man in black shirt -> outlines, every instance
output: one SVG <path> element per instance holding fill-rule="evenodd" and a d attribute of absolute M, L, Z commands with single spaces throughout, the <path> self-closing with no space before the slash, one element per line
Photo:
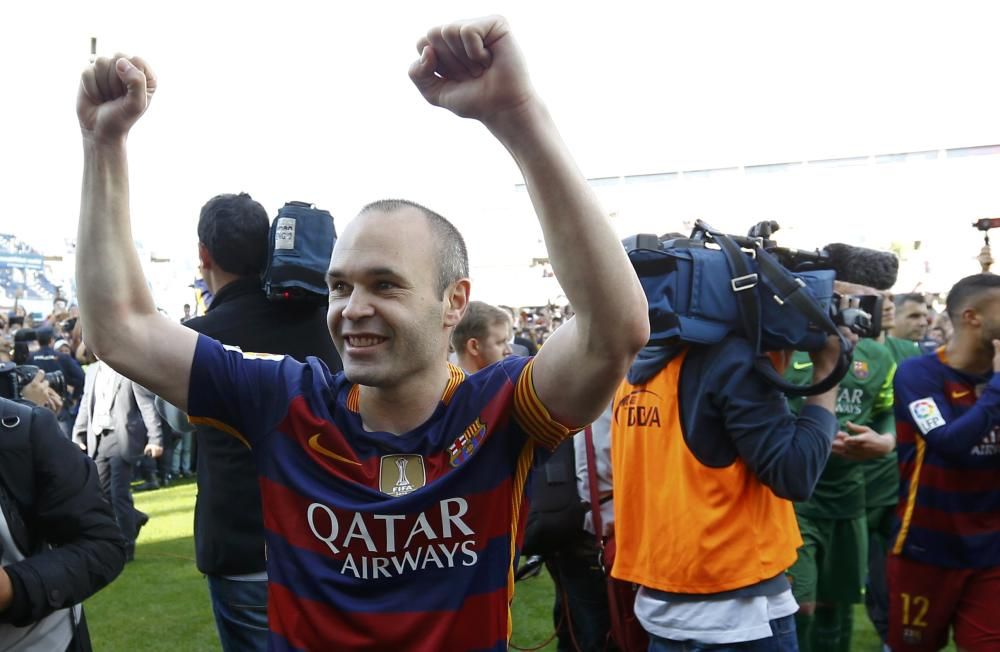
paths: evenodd
<path fill-rule="evenodd" d="M 185 326 L 248 352 L 285 354 L 302 361 L 308 356 L 320 357 L 333 372 L 342 367 L 326 326 L 326 303 L 271 303 L 263 292 L 260 277 L 267 260 L 269 221 L 265 209 L 246 193 L 215 196 L 202 207 L 198 227 L 200 270 L 214 297 L 206 314 L 184 322 Z M 196 566 L 207 578 L 223 650 L 266 650 L 268 633 L 266 616 L 267 594 L 263 523 L 256 467 L 249 448 L 229 434 L 199 424 L 195 437 L 198 493 L 195 512 Z"/>

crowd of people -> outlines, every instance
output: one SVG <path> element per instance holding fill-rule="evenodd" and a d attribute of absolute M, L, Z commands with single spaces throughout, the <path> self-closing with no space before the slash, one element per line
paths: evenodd
<path fill-rule="evenodd" d="M 465 241 L 448 219 L 410 200 L 380 200 L 364 206 L 331 250 L 324 301 L 270 302 L 260 284 L 270 254 L 268 212 L 248 194 L 219 194 L 202 206 L 197 229 L 200 274 L 212 298 L 204 315 L 171 320 L 155 307 L 131 240 L 126 139 L 154 98 L 156 75 L 140 57 L 98 58 L 82 77 L 77 106 L 84 144 L 84 183 L 79 230 L 76 304 L 57 296 L 51 315 L 35 324 L 17 304 L 0 314 L 1 427 L 16 435 L 24 464 L 0 450 L 0 648 L 89 650 L 80 602 L 109 583 L 136 554 L 136 542 L 150 517 L 135 508 L 132 492 L 193 474 L 198 485 L 194 522 L 196 566 L 205 576 L 223 650 L 503 650 L 510 644 L 510 604 L 522 544 L 543 558 L 557 588 L 552 618 L 561 650 L 850 650 L 854 604 L 863 603 L 885 646 L 898 652 L 941 649 L 950 630 L 962 650 L 1000 650 L 991 598 L 1000 594 L 1000 441 L 1000 277 L 984 272 L 960 280 L 944 297 L 840 283 L 838 292 L 882 297 L 881 331 L 866 339 L 845 331 L 809 351 L 771 350 L 765 363 L 744 332 L 710 344 L 651 340 L 651 300 L 530 81 L 518 47 L 502 17 L 437 26 L 420 39 L 409 77 L 429 104 L 481 121 L 512 156 L 524 176 L 567 305 L 515 310 L 472 300 Z M 762 365 L 786 379 L 785 392 L 762 372 Z M 826 382 L 850 355 L 839 383 Z"/>

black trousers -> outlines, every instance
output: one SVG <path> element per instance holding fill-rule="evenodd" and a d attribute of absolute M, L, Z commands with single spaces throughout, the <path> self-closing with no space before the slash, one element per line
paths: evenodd
<path fill-rule="evenodd" d="M 99 481 L 102 493 L 113 509 L 117 523 L 126 542 L 127 551 L 132 552 L 135 545 L 137 509 L 135 509 L 130 487 L 132 476 L 132 463 L 124 458 L 124 453 L 114 435 L 107 434 L 99 437 L 94 459 L 98 472 Z"/>
<path fill-rule="evenodd" d="M 554 582 L 556 590 L 553 615 L 558 637 L 557 652 L 615 652 L 618 648 L 609 640 L 610 624 L 606 577 L 599 563 L 597 547 L 592 534 L 584 532 L 578 544 L 558 553 L 546 556 L 545 564 Z"/>

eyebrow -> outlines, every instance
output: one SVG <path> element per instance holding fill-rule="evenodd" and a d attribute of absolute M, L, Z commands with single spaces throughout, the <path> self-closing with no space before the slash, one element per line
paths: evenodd
<path fill-rule="evenodd" d="M 404 278 L 401 274 L 392 268 L 388 267 L 375 267 L 362 270 L 361 275 L 367 277 L 387 277 Z M 326 280 L 343 278 L 346 276 L 345 272 L 339 269 L 329 269 L 326 273 Z"/>

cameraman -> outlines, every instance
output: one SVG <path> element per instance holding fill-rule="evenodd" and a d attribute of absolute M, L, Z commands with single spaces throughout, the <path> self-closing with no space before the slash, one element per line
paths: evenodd
<path fill-rule="evenodd" d="M 57 411 L 57 417 L 65 434 L 70 437 L 75 414 L 75 405 L 81 400 L 84 384 L 84 373 L 80 364 L 70 356 L 57 350 L 52 346 L 53 336 L 53 329 L 49 327 L 43 327 L 36 332 L 37 341 L 39 346 L 37 350 L 29 354 L 28 363 L 38 367 L 47 373 L 61 372 L 65 380 L 65 391 L 63 397 L 66 409 Z"/>
<path fill-rule="evenodd" d="M 33 381 L 21 389 L 22 403 L 0 397 L 0 580 L 0 650 L 46 650 L 89 651 L 91 647 L 81 602 L 108 584 L 123 570 L 125 554 L 124 544 L 108 504 L 102 499 L 93 463 L 63 436 L 51 410 L 60 408 L 60 399 L 48 386 L 41 371 Z M 10 365 L 1 365 L 0 373 L 11 371 Z M 30 403 L 47 407 L 28 407 Z"/>
<path fill-rule="evenodd" d="M 39 348 L 29 354 L 28 363 L 36 366 L 48 373 L 62 371 L 67 387 L 67 396 L 78 402 L 82 394 L 84 383 L 84 373 L 79 363 L 70 356 L 53 348 L 53 330 L 49 327 L 44 327 L 35 332 Z"/>
<path fill-rule="evenodd" d="M 741 337 L 729 337 L 714 345 L 651 346 L 641 351 L 614 399 L 612 425 L 612 453 L 617 554 L 611 575 L 640 585 L 635 604 L 636 616 L 650 635 L 650 650 L 689 650 L 692 643 L 758 650 L 796 649 L 794 614 L 798 608 L 785 575 L 801 542 L 791 501 L 808 499 L 828 458 L 837 427 L 834 415 L 836 388 L 808 398 L 798 419 L 790 412 L 783 394 L 755 371 L 753 346 Z M 824 348 L 811 354 L 815 382 L 827 377 L 836 366 L 840 351 L 838 338 L 830 336 Z"/>

